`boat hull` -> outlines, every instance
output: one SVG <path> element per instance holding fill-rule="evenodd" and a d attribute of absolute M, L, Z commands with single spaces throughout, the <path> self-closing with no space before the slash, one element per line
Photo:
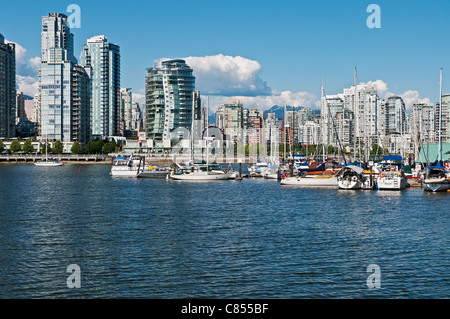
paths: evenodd
<path fill-rule="evenodd" d="M 65 164 L 63 163 L 53 163 L 47 162 L 49 163 L 43 162 L 41 163 L 36 163 L 33 165 L 40 167 L 55 167 L 62 166 Z"/>
<path fill-rule="evenodd" d="M 377 186 L 379 190 L 403 190 L 406 188 L 408 179 L 405 177 L 400 177 L 388 178 L 384 177 L 384 178 L 379 177 L 377 180 Z"/>
<path fill-rule="evenodd" d="M 425 180 L 423 184 L 423 187 L 425 191 L 437 192 L 441 192 L 448 191 L 450 188 L 450 182 L 446 180 L 439 182 L 437 180 L 437 182 Z"/>
<path fill-rule="evenodd" d="M 173 174 L 170 175 L 170 178 L 174 180 L 191 181 L 199 181 L 224 180 L 228 180 L 232 178 L 232 174 L 198 174 L 192 173 L 194 174 L 183 174 L 179 175 Z"/>
<path fill-rule="evenodd" d="M 283 180 L 282 180 L 280 184 L 283 185 L 301 186 L 310 187 L 336 187 L 338 184 L 337 178 L 333 176 L 334 177 L 319 177 L 321 178 L 315 177 L 290 177 Z"/>
<path fill-rule="evenodd" d="M 136 170 L 111 170 L 110 175 L 113 177 L 137 177 L 138 175 L 138 171 Z"/>
<path fill-rule="evenodd" d="M 343 181 L 339 181 L 338 184 L 339 189 L 346 190 L 351 190 L 360 189 L 362 188 L 362 184 L 359 180 L 355 181 L 351 180 L 352 181 L 346 180 L 341 180 Z"/>
<path fill-rule="evenodd" d="M 139 179 L 140 178 L 149 178 L 160 179 L 164 179 L 171 173 L 168 171 L 154 171 L 156 172 L 149 171 L 147 172 L 145 171 L 138 174 Z"/>

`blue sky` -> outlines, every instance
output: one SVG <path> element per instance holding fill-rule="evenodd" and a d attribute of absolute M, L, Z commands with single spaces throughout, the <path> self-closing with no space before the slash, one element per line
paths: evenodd
<path fill-rule="evenodd" d="M 75 36 L 75 55 L 79 56 L 82 46 L 89 37 L 102 34 L 121 47 L 122 63 L 122 87 L 130 87 L 137 93 L 143 93 L 146 70 L 158 59 L 196 57 L 191 60 L 199 89 L 205 94 L 221 94 L 221 85 L 229 88 L 222 93 L 228 96 L 212 98 L 212 105 L 234 96 L 249 96 L 240 98 L 249 106 L 265 106 L 282 101 L 314 106 L 314 101 L 320 98 L 320 86 L 323 81 L 327 94 L 335 94 L 352 85 L 354 66 L 358 67 L 358 82 L 381 81 L 385 87 L 382 92 L 401 95 L 411 99 L 426 99 L 435 103 L 439 95 L 439 68 L 444 67 L 444 92 L 450 92 L 450 84 L 446 85 L 446 69 L 450 73 L 450 38 L 449 0 L 420 1 L 298 1 L 208 1 L 202 0 L 180 1 L 18 1 L 2 2 L 0 30 L 7 40 L 17 43 L 26 50 L 23 67 L 17 69 L 19 75 L 36 77 L 29 60 L 40 55 L 40 39 L 41 17 L 49 12 L 65 13 L 68 5 L 74 3 L 81 7 L 81 28 L 72 30 Z M 381 7 L 381 29 L 369 29 L 365 23 L 369 15 L 365 9 L 373 2 Z M 201 71 L 193 66 L 209 65 Z M 240 76 L 232 79 L 237 70 Z M 233 92 L 232 88 L 240 88 Z"/>

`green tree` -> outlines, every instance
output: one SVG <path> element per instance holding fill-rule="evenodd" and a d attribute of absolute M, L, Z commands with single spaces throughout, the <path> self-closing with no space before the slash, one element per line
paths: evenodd
<path fill-rule="evenodd" d="M 3 140 L 0 140 L 0 153 L 3 153 L 5 151 L 5 147 L 4 146 Z"/>
<path fill-rule="evenodd" d="M 115 141 L 113 141 L 109 143 L 105 143 L 103 146 L 103 153 L 106 154 L 112 153 L 115 152 L 117 146 Z"/>
<path fill-rule="evenodd" d="M 52 149 L 53 153 L 62 155 L 64 151 L 64 146 L 62 142 L 58 140 L 58 141 L 55 142 Z"/>
<path fill-rule="evenodd" d="M 10 149 L 12 153 L 17 153 L 21 151 L 22 149 L 22 147 L 19 141 L 18 140 L 14 140 L 11 144 Z"/>
<path fill-rule="evenodd" d="M 83 149 L 82 145 L 77 141 L 76 141 L 73 145 L 71 149 L 71 153 L 74 155 L 77 155 L 82 153 Z"/>
<path fill-rule="evenodd" d="M 24 143 L 23 148 L 23 152 L 27 154 L 31 154 L 35 152 L 35 150 L 32 144 L 32 141 L 30 140 L 26 140 Z"/>

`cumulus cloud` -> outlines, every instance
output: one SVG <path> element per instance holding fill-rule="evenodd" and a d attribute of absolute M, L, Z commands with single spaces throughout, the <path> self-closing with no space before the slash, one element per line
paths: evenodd
<path fill-rule="evenodd" d="M 141 92 L 145 90 L 141 90 L 136 93 L 134 91 L 132 94 L 132 101 L 135 102 L 139 103 L 140 107 L 142 108 L 145 103 L 145 93 Z"/>
<path fill-rule="evenodd" d="M 41 61 L 40 57 L 33 57 L 28 59 L 27 55 L 27 51 L 24 47 L 17 43 L 5 40 L 6 43 L 15 43 L 16 61 L 16 78 L 17 90 L 22 92 L 26 95 L 33 96 L 38 92 L 38 78 L 40 65 Z"/>
<path fill-rule="evenodd" d="M 219 55 L 200 57 L 189 57 L 183 58 L 190 67 L 194 70 L 193 72 L 196 79 L 196 87 L 201 93 L 209 95 L 226 96 L 250 96 L 254 97 L 262 95 L 263 96 L 270 95 L 272 91 L 265 81 L 260 78 L 261 66 L 257 61 L 238 56 L 234 57 L 220 54 Z"/>
<path fill-rule="evenodd" d="M 268 109 L 275 105 L 280 105 L 278 106 L 286 105 L 298 107 L 310 107 L 315 108 L 320 102 L 315 94 L 307 92 L 298 92 L 286 91 L 280 92 L 272 91 L 272 94 L 268 96 L 258 96 L 254 97 L 248 96 L 235 96 L 231 97 L 219 96 L 214 96 L 210 98 L 210 109 L 215 112 L 219 105 L 227 103 L 231 100 L 238 100 L 243 103 L 245 108 L 256 108 L 264 110 Z M 206 99 L 203 95 L 202 99 L 202 103 L 206 105 Z"/>
<path fill-rule="evenodd" d="M 413 104 L 422 103 L 430 105 L 432 104 L 429 98 L 421 98 L 420 93 L 416 90 L 408 90 L 403 93 L 397 93 L 397 94 L 390 92 L 387 83 L 382 80 L 378 80 L 374 81 L 369 81 L 366 83 L 360 83 L 365 84 L 372 86 L 377 90 L 379 95 L 381 99 L 386 99 L 390 97 L 395 95 L 400 96 L 403 100 L 405 104 L 406 110 L 410 110 Z"/>
<path fill-rule="evenodd" d="M 26 76 L 18 75 L 17 73 L 16 78 L 17 90 L 24 93 L 26 95 L 33 97 L 38 91 L 38 81 L 34 78 L 30 76 Z"/>

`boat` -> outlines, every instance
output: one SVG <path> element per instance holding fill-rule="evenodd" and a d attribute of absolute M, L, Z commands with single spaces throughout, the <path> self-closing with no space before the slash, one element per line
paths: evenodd
<path fill-rule="evenodd" d="M 268 163 L 264 162 L 257 162 L 257 163 L 252 165 L 249 170 L 249 177 L 263 177 L 265 174 L 270 168 Z"/>
<path fill-rule="evenodd" d="M 48 150 L 47 137 L 46 140 L 46 156 L 44 161 L 39 161 L 34 163 L 35 166 L 42 167 L 54 167 L 63 166 L 64 164 L 63 162 L 59 162 L 58 159 L 56 159 L 48 158 Z"/>
<path fill-rule="evenodd" d="M 143 178 L 158 178 L 165 179 L 170 173 L 171 169 L 163 167 L 164 168 L 153 166 L 148 166 L 150 167 L 145 167 L 141 169 L 142 170 L 138 173 L 138 177 Z"/>
<path fill-rule="evenodd" d="M 364 175 L 364 170 L 360 167 L 353 165 L 349 165 L 342 168 L 340 172 L 336 175 L 338 182 L 338 188 L 347 190 L 356 189 L 361 189 L 365 187 L 367 179 Z"/>
<path fill-rule="evenodd" d="M 191 181 L 205 180 L 203 181 L 220 180 L 227 180 L 231 179 L 235 176 L 234 172 L 225 172 L 221 170 L 214 170 L 212 171 L 202 170 L 200 166 L 196 165 L 188 166 L 183 167 L 177 164 L 178 168 L 176 171 L 172 171 L 169 175 L 170 179 L 176 180 Z"/>
<path fill-rule="evenodd" d="M 280 183 L 281 185 L 285 185 L 315 187 L 334 187 L 338 186 L 338 181 L 335 175 L 320 175 L 316 176 L 308 176 L 288 177 L 283 179 Z"/>
<path fill-rule="evenodd" d="M 39 161 L 34 163 L 35 166 L 42 167 L 53 167 L 62 166 L 65 164 L 61 162 L 60 162 L 56 159 L 49 159 L 47 157 L 45 161 Z"/>
<path fill-rule="evenodd" d="M 423 187 L 425 191 L 438 192 L 448 191 L 450 188 L 450 181 L 445 172 L 445 168 L 442 166 L 430 166 L 427 167 L 423 182 Z"/>
<path fill-rule="evenodd" d="M 380 163 L 379 172 L 377 179 L 377 189 L 382 190 L 402 190 L 406 188 L 408 183 L 408 179 L 404 172 L 403 165 L 403 157 L 394 155 L 390 155 L 384 157 L 382 162 Z"/>
<path fill-rule="evenodd" d="M 423 183 L 423 187 L 425 191 L 437 192 L 448 191 L 450 188 L 450 183 L 449 179 L 446 175 L 445 169 L 442 165 L 442 129 L 442 112 L 441 110 L 439 118 L 439 158 L 438 162 L 436 166 L 428 166 L 426 170 Z M 440 104 L 442 107 L 442 69 L 441 67 L 440 76 Z"/>
<path fill-rule="evenodd" d="M 138 177 L 139 173 L 140 173 L 145 161 L 145 157 L 138 155 L 133 155 L 128 156 L 124 156 L 118 157 L 113 160 L 111 168 L 110 175 L 114 177 Z"/>

